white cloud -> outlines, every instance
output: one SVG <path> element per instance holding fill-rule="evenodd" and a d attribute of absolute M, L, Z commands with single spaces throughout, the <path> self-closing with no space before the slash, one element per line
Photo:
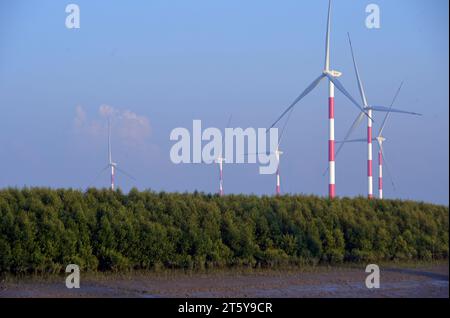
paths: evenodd
<path fill-rule="evenodd" d="M 117 110 L 112 107 L 108 105 L 102 104 L 99 109 L 99 113 L 104 117 L 108 117 L 116 115 L 118 112 Z"/>
<path fill-rule="evenodd" d="M 120 114 L 119 119 L 122 123 L 119 127 L 119 135 L 126 140 L 133 142 L 142 142 L 151 135 L 151 129 L 149 121 L 147 117 L 138 115 L 136 113 L 126 110 Z"/>
<path fill-rule="evenodd" d="M 87 134 L 91 137 L 105 137 L 107 133 L 107 122 L 106 118 L 111 118 L 112 134 L 117 141 L 123 142 L 129 145 L 140 145 L 146 141 L 151 135 L 151 128 L 149 119 L 145 116 L 136 114 L 136 113 L 129 110 L 120 110 L 108 105 L 101 105 L 98 110 L 99 118 L 89 119 L 83 106 L 76 106 L 76 113 L 74 121 L 74 127 L 77 133 Z"/>

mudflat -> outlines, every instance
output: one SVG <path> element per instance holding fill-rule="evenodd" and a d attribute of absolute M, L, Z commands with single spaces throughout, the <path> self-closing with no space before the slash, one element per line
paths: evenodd
<path fill-rule="evenodd" d="M 408 266 L 380 265 L 380 289 L 368 289 L 365 284 L 367 274 L 364 266 L 334 267 L 291 268 L 282 270 L 266 269 L 251 270 L 237 269 L 196 272 L 187 272 L 178 270 L 157 272 L 136 272 L 124 274 L 81 274 L 80 289 L 68 289 L 65 285 L 65 276 L 58 275 L 43 277 L 34 276 L 25 278 L 11 277 L 4 278 L 0 283 L 0 297 L 143 297 L 147 298 L 160 297 L 234 297 L 289 298 L 328 297 L 333 298 L 358 297 L 404 297 L 413 298 L 418 297 L 449 298 L 449 266 L 448 262 L 435 264 Z"/>

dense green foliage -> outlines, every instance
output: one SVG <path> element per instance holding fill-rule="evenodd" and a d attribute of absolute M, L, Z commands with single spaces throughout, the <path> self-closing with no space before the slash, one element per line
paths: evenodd
<path fill-rule="evenodd" d="M 110 270 L 166 268 L 197 268 L 239 265 L 252 266 L 273 266 L 281 264 L 305 264 L 397 260 L 427 260 L 448 258 L 448 207 L 405 201 L 354 199 L 347 198 L 331 200 L 316 197 L 294 196 L 268 197 L 246 196 L 219 196 L 202 194 L 174 194 L 131 191 L 127 194 L 117 191 L 90 189 L 86 191 L 34 188 L 0 190 L 0 272 L 24 273 L 31 272 L 60 272 L 68 263 L 75 263 L 85 270 Z"/>

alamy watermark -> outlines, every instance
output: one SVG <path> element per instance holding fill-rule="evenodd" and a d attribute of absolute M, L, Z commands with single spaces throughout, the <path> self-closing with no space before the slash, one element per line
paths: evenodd
<path fill-rule="evenodd" d="M 233 163 L 242 164 L 246 163 L 253 164 L 260 163 L 259 174 L 273 174 L 277 171 L 278 161 L 276 153 L 278 149 L 278 128 L 272 128 L 268 130 L 265 128 L 248 128 L 244 129 L 240 128 L 225 128 L 225 132 L 223 137 L 221 129 L 210 127 L 202 130 L 201 120 L 193 120 L 192 134 L 188 129 L 180 127 L 173 129 L 170 134 L 170 140 L 177 142 L 171 147 L 170 154 L 170 158 L 173 164 L 196 164 L 205 163 L 209 164 L 215 162 L 219 159 L 223 160 L 228 164 Z"/>
<path fill-rule="evenodd" d="M 367 28 L 370 29 L 380 29 L 381 27 L 381 22 L 380 17 L 381 19 L 380 13 L 380 9 L 379 5 L 375 4 L 371 3 L 373 4 L 368 4 L 365 11 L 369 14 L 366 18 L 365 23 Z"/>
<path fill-rule="evenodd" d="M 76 4 L 68 4 L 65 9 L 65 12 L 68 13 L 67 18 L 66 16 L 65 24 L 66 28 L 71 29 L 79 29 L 80 27 L 80 9 L 78 5 Z"/>
<path fill-rule="evenodd" d="M 67 288 L 69 289 L 76 288 L 80 288 L 80 270 L 78 265 L 74 264 L 68 264 L 65 269 L 66 273 L 70 273 L 66 278 L 65 283 Z"/>
<path fill-rule="evenodd" d="M 365 272 L 370 274 L 366 277 L 365 284 L 368 289 L 379 289 L 380 287 L 380 270 L 378 265 L 374 264 L 370 264 L 366 266 Z"/>

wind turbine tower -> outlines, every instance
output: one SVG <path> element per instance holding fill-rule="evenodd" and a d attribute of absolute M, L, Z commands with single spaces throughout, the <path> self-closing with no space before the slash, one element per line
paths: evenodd
<path fill-rule="evenodd" d="M 217 162 L 219 166 L 219 195 L 222 196 L 224 195 L 223 180 L 223 164 L 225 161 L 221 154 L 216 160 L 216 164 Z"/>
<path fill-rule="evenodd" d="M 280 156 L 284 153 L 278 149 L 280 148 L 277 148 L 276 152 L 275 150 L 275 154 L 277 161 L 276 179 L 276 195 L 280 195 L 281 194 L 280 181 Z"/>
<path fill-rule="evenodd" d="M 109 161 L 108 166 L 110 169 L 110 173 L 111 173 L 110 177 L 111 185 L 110 184 L 111 190 L 114 190 L 115 186 L 115 172 L 117 164 L 112 161 L 111 139 L 111 127 L 110 118 L 108 118 L 108 151 Z"/>

